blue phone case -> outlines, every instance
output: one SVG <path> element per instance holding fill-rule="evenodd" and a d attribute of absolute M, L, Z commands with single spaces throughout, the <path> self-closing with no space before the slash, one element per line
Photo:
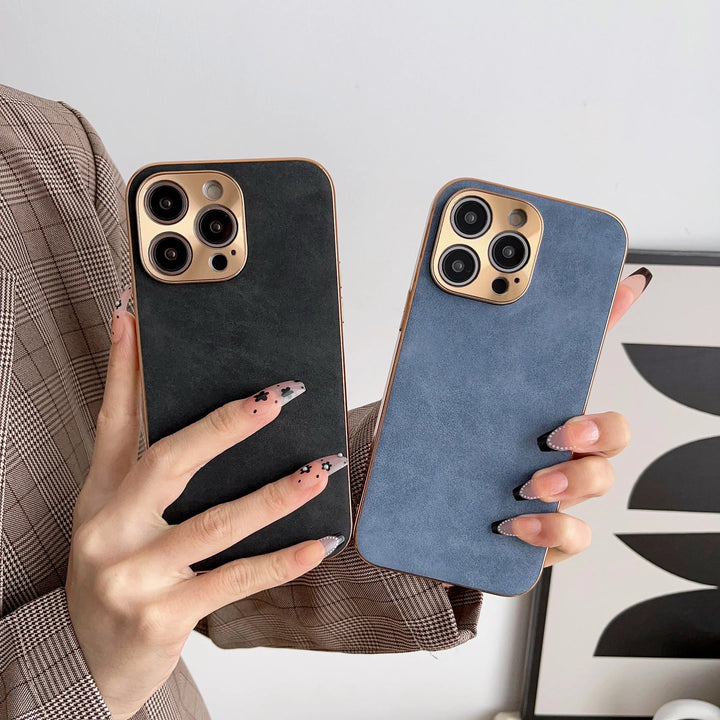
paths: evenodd
<path fill-rule="evenodd" d="M 435 200 L 407 308 L 407 316 L 381 412 L 356 531 L 356 543 L 361 556 L 371 564 L 506 596 L 518 595 L 531 589 L 540 576 L 547 550 L 492 532 L 491 523 L 521 514 L 554 512 L 558 503 L 516 499 L 512 492 L 538 469 L 570 459 L 571 452 L 542 452 L 536 439 L 584 410 L 627 249 L 627 235 L 619 219 L 603 211 L 476 180 L 464 179 L 446 185 Z M 470 187 L 530 202 L 540 213 L 544 228 L 532 280 L 525 294 L 513 303 L 498 305 L 449 294 L 431 279 L 430 260 L 444 206 L 453 194 Z"/>

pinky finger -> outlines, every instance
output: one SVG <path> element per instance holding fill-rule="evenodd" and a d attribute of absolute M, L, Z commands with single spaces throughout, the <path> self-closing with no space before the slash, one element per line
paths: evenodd
<path fill-rule="evenodd" d="M 344 541 L 344 537 L 331 535 L 318 540 L 307 541 L 267 554 L 234 560 L 210 571 L 199 574 L 180 585 L 177 589 L 179 604 L 191 612 L 197 620 L 226 605 L 256 593 L 289 582 L 317 566 Z"/>
<path fill-rule="evenodd" d="M 524 515 L 512 518 L 499 524 L 497 530 L 499 534 L 512 535 L 531 545 L 548 548 L 544 566 L 549 566 L 583 552 L 590 545 L 592 537 L 591 529 L 586 523 L 579 519 L 561 512 L 533 515 Z"/>

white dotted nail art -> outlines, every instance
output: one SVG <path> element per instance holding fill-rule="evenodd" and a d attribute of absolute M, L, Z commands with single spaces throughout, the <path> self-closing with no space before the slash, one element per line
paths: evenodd
<path fill-rule="evenodd" d="M 514 533 L 510 530 L 512 519 L 506 519 L 500 523 L 497 527 L 497 532 L 504 535 L 510 536 L 514 536 Z"/>
<path fill-rule="evenodd" d="M 531 481 L 528 481 L 519 489 L 518 494 L 524 499 L 528 500 L 539 499 L 539 495 L 531 495 L 529 492 L 529 488 Z"/>
<path fill-rule="evenodd" d="M 553 436 L 555 435 L 563 429 L 564 425 L 557 428 L 551 432 L 548 436 L 546 440 L 546 444 L 553 449 L 557 451 L 565 451 L 572 450 L 572 448 L 568 446 L 562 446 L 557 444 L 552 441 Z"/>

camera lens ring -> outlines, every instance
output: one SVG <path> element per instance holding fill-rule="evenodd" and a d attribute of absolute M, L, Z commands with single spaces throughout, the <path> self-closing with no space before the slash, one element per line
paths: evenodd
<path fill-rule="evenodd" d="M 505 231 L 494 237 L 489 246 L 488 253 L 491 263 L 495 268 L 501 272 L 509 273 L 516 272 L 523 268 L 528 262 L 530 255 L 530 247 L 528 241 L 521 233 L 510 231 Z M 520 252 L 520 260 L 516 260 L 509 262 Z M 506 248 L 512 250 L 512 254 L 504 254 Z"/>
<path fill-rule="evenodd" d="M 186 238 L 177 233 L 168 232 L 158 234 L 151 242 L 148 251 L 149 258 L 154 268 L 165 275 L 178 275 L 185 271 L 190 265 L 192 261 L 192 248 Z M 176 252 L 179 248 L 178 261 L 173 261 L 166 253 L 172 249 L 172 244 L 163 241 L 172 240 L 176 241 L 175 246 Z M 163 262 L 157 259 L 164 256 L 171 264 L 163 265 Z M 170 246 L 165 250 L 166 245 Z"/>
<path fill-rule="evenodd" d="M 146 193 L 144 202 L 146 211 L 155 222 L 166 225 L 174 224 L 180 221 L 188 211 L 188 200 L 185 192 L 181 186 L 174 182 L 166 180 L 162 180 L 153 184 Z M 163 200 L 170 201 L 171 205 L 164 209 L 161 204 Z M 163 197 L 158 191 L 163 188 L 167 189 Z M 174 210 L 173 206 L 179 207 L 179 211 Z"/>
<path fill-rule="evenodd" d="M 205 244 L 213 248 L 218 248 L 227 246 L 236 238 L 238 230 L 238 224 L 237 219 L 230 209 L 224 206 L 215 204 L 204 207 L 198 214 L 195 221 L 195 231 L 198 238 Z M 222 225 L 220 229 L 216 232 L 212 230 L 211 225 L 214 221 L 222 223 L 222 220 L 229 220 L 228 225 Z M 215 233 L 218 239 L 216 240 L 212 237 L 211 233 Z"/>
<path fill-rule="evenodd" d="M 445 249 L 439 259 L 438 264 L 439 273 L 444 282 L 454 287 L 463 287 L 468 285 L 476 279 L 480 270 L 480 261 L 477 255 L 473 249 L 465 245 L 455 244 Z M 463 259 L 467 265 L 462 267 L 453 267 L 458 261 L 462 263 Z"/>
<path fill-rule="evenodd" d="M 452 209 L 450 219 L 453 230 L 462 237 L 469 239 L 473 239 L 481 236 L 489 229 L 492 222 L 492 212 L 488 203 L 482 198 L 475 196 L 469 196 L 461 199 Z M 468 214 L 474 214 L 477 219 L 468 218 Z M 458 217 L 461 211 L 465 212 L 465 217 Z"/>

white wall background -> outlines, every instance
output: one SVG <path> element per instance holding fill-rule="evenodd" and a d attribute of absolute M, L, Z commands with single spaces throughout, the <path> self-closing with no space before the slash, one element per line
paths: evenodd
<path fill-rule="evenodd" d="M 336 188 L 343 285 L 349 400 L 353 406 L 379 398 L 386 379 L 403 303 L 431 201 L 440 186 L 457 176 L 472 176 L 606 208 L 625 220 L 634 248 L 715 249 L 720 239 L 720 86 L 719 3 L 708 1 L 503 2 L 335 0 L 298 2 L 87 0 L 44 1 L 0 0 L 0 82 L 75 105 L 93 122 L 126 178 L 141 164 L 163 160 L 306 156 L 320 161 L 332 173 Z M 456 650 L 439 653 L 371 657 L 263 649 L 222 651 L 200 636 L 190 638 L 184 654 L 215 719 L 293 717 L 300 719 L 416 718 L 462 720 L 488 717 L 495 711 L 519 706 L 521 665 L 528 600 L 487 598 L 476 640 Z"/>

